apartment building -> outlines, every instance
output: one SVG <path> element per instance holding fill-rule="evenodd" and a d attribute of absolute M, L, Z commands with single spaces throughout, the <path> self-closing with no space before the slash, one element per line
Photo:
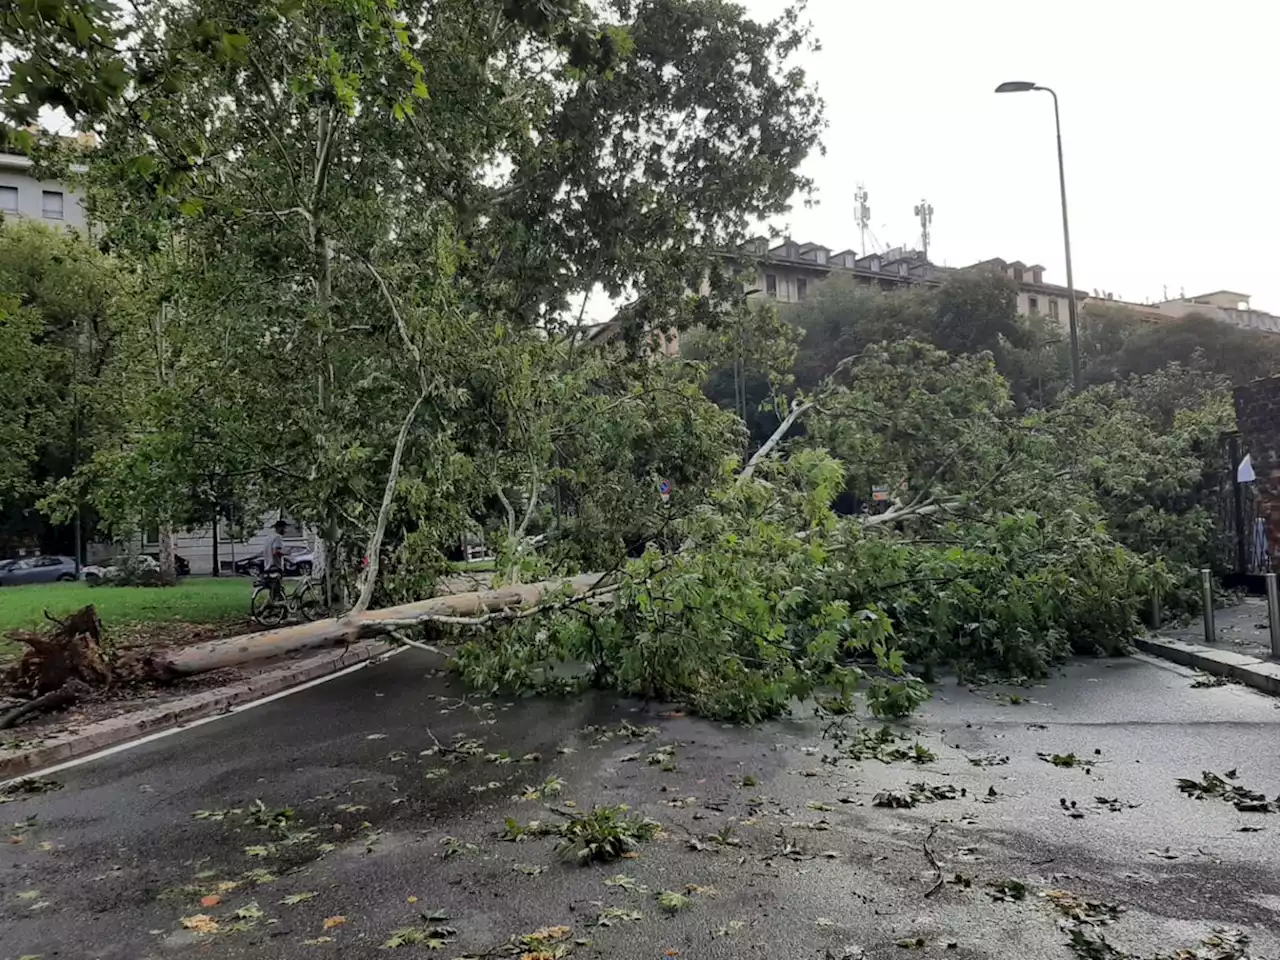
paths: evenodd
<path fill-rule="evenodd" d="M 1280 334 L 1280 316 L 1252 308 L 1250 295 L 1233 291 L 1221 290 L 1190 297 L 1181 297 L 1149 305 L 1148 308 L 1170 318 L 1176 318 L 1195 313 L 1245 329 L 1253 329 Z"/>
<path fill-rule="evenodd" d="M 997 257 L 978 263 L 967 269 L 979 270 L 984 269 L 1001 273 L 1011 280 L 1016 290 L 1018 314 L 1023 316 L 1038 314 L 1065 323 L 1068 317 L 1071 292 L 1067 287 L 1044 281 L 1045 266 L 1037 264 L 1028 265 L 1020 261 L 1007 262 Z M 1085 298 L 1081 290 L 1075 290 L 1077 308 Z"/>
<path fill-rule="evenodd" d="M 817 283 L 833 275 L 843 275 L 887 289 L 918 283 L 937 284 L 958 269 L 939 266 L 928 261 L 921 251 L 897 247 L 878 254 L 859 255 L 850 249 L 834 252 L 822 245 L 788 240 L 770 248 L 766 238 L 756 237 L 744 245 L 744 251 L 756 260 L 756 276 L 753 286 L 749 280 L 749 295 L 768 298 L 784 304 L 795 304 L 808 299 Z M 962 269 L 995 271 L 1009 277 L 1017 290 L 1017 311 L 1021 316 L 1036 313 L 1064 322 L 1068 314 L 1069 293 L 1066 287 L 1046 282 L 1042 265 L 993 258 Z M 1084 298 L 1076 290 L 1077 304 Z"/>
<path fill-rule="evenodd" d="M 805 301 L 818 283 L 832 275 L 844 275 L 888 289 L 916 282 L 935 282 L 941 277 L 941 269 L 928 262 L 921 252 L 898 247 L 884 252 L 862 256 L 849 249 L 836 252 L 820 244 L 798 242 L 788 239 L 770 248 L 768 238 L 756 237 L 746 243 L 742 250 L 755 260 L 755 280 L 747 282 L 749 296 L 759 296 L 791 304 Z"/>
<path fill-rule="evenodd" d="M 80 230 L 86 227 L 86 219 L 81 196 L 63 182 L 39 179 L 33 173 L 33 161 L 24 155 L 0 152 L 0 214 L 7 218 L 18 217 L 39 220 L 53 226 L 65 226 Z"/>

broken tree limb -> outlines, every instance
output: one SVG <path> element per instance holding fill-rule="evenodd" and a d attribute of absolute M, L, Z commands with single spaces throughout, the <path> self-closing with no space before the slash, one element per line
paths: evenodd
<path fill-rule="evenodd" d="M 785 436 L 799 417 L 814 406 L 814 402 L 805 402 L 795 406 L 774 432 L 756 452 L 750 459 L 739 475 L 738 481 L 742 482 L 750 478 L 756 467 L 764 458 L 770 454 L 777 445 Z"/>
<path fill-rule="evenodd" d="M 359 597 L 352 609 L 351 614 L 361 614 L 367 609 L 378 579 L 381 546 L 399 480 L 402 458 L 410 429 L 427 394 L 425 390 L 418 395 L 404 419 L 398 434 L 375 527 L 366 551 L 366 566 L 362 574 Z"/>
<path fill-rule="evenodd" d="M 198 644 L 157 654 L 156 659 L 172 676 L 192 675 L 279 656 L 300 650 L 332 646 L 383 636 L 395 630 L 425 625 L 443 617 L 464 618 L 467 625 L 483 622 L 481 618 L 497 614 L 493 619 L 510 618 L 547 600 L 556 602 L 562 594 L 569 599 L 586 599 L 599 594 L 605 574 L 593 573 L 565 579 L 552 580 L 501 589 L 454 594 L 377 610 Z"/>
<path fill-rule="evenodd" d="M 73 677 L 60 687 L 39 696 L 11 710 L 0 717 L 0 729 L 9 729 L 31 714 L 64 709 L 74 704 L 91 692 L 91 688 L 85 683 Z"/>

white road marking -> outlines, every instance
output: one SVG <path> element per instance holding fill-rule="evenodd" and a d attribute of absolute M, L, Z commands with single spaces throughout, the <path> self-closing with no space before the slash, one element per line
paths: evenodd
<path fill-rule="evenodd" d="M 132 749 L 172 735 L 190 730 L 254 708 L 348 675 L 372 665 L 381 663 L 404 651 L 407 647 L 398 647 L 388 652 L 368 659 L 338 671 L 230 708 L 224 711 L 105 748 L 97 752 L 68 760 L 58 764 L 0 782 L 0 789 L 33 776 L 46 776 Z"/>

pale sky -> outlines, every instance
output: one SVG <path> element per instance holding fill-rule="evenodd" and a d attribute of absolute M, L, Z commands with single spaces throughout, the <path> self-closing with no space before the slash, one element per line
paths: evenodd
<path fill-rule="evenodd" d="M 793 238 L 841 249 L 859 246 L 853 210 L 857 182 L 870 193 L 871 227 L 882 244 L 919 246 L 919 226 L 912 209 L 924 197 L 935 207 L 929 257 L 955 267 L 995 256 L 1046 265 L 1046 282 L 1066 283 L 1051 98 L 1047 93 L 993 94 L 1002 80 L 1030 80 L 1055 89 L 1060 97 L 1075 280 L 1077 288 L 1106 290 L 1131 301 L 1160 300 L 1164 284 L 1170 297 L 1227 289 L 1252 295 L 1253 307 L 1280 314 L 1280 0 L 1220 0 L 1212 4 L 1147 0 L 916 0 L 908 4 L 862 0 L 811 0 L 807 11 L 824 48 L 804 61 L 827 104 L 826 156 L 812 155 L 803 168 L 817 181 L 819 206 L 796 209 L 784 222 Z M 740 0 L 759 18 L 780 10 L 783 0 Z"/>

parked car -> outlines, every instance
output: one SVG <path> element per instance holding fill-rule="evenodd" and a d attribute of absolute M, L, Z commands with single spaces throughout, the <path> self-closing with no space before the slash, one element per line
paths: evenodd
<path fill-rule="evenodd" d="M 190 575 L 190 565 L 189 561 L 180 555 L 175 554 L 174 558 L 176 575 L 180 577 Z M 156 561 L 157 567 L 159 563 L 159 556 L 158 552 L 144 554 L 149 558 Z"/>
<path fill-rule="evenodd" d="M 282 571 L 285 577 L 297 577 L 311 574 L 314 567 L 314 552 L 303 545 L 285 546 L 282 567 Z M 237 575 L 259 577 L 263 570 L 263 559 L 260 553 L 236 560 L 232 568 Z"/>
<path fill-rule="evenodd" d="M 127 574 L 137 577 L 153 573 L 158 579 L 159 569 L 159 562 L 152 556 L 140 554 L 129 558 L 117 558 L 108 564 L 96 565 L 87 565 L 82 568 L 82 578 L 91 583 L 107 580 L 113 580 Z"/>
<path fill-rule="evenodd" d="M 288 576 L 304 576 L 312 574 L 314 566 L 314 551 L 305 547 L 287 548 L 284 560 L 284 573 Z"/>
<path fill-rule="evenodd" d="M 73 581 L 77 579 L 75 559 L 67 556 L 37 556 L 8 562 L 8 566 L 0 571 L 0 584 L 5 586 L 62 581 Z"/>

